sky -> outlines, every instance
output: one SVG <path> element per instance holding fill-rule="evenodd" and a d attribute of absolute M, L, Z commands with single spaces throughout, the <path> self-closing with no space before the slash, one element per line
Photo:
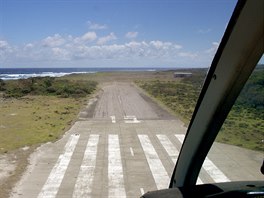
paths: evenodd
<path fill-rule="evenodd" d="M 209 67 L 220 42 L 237 1 L 233 0 L 0 0 L 0 68 L 47 67 L 167 67 L 175 67 L 180 68 L 185 67 Z"/>

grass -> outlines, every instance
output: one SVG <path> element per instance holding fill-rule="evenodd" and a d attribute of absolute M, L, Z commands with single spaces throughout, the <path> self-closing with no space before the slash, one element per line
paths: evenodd
<path fill-rule="evenodd" d="M 192 77 L 188 78 L 180 79 L 176 78 L 172 80 L 164 79 L 154 80 L 150 81 L 140 80 L 136 81 L 137 85 L 145 90 L 152 96 L 159 100 L 175 113 L 181 120 L 188 124 L 191 118 L 197 100 L 201 89 L 203 80 L 205 76 L 205 70 L 201 70 L 199 71 L 195 70 Z"/>
<path fill-rule="evenodd" d="M 68 129 L 72 122 L 77 116 L 87 97 L 96 90 L 97 82 L 96 82 L 86 78 L 85 80 L 72 80 L 46 77 L 42 78 L 38 77 L 37 78 L 33 78 L 10 81 L 0 81 L 0 110 L 1 108 L 0 117 L 0 154 L 8 152 L 22 147 L 36 145 L 47 142 L 56 140 Z"/>
<path fill-rule="evenodd" d="M 264 151 L 263 141 L 264 137 L 264 119 L 254 114 L 251 109 L 245 109 L 247 108 L 238 110 L 232 109 L 228 116 L 217 137 L 217 141 L 219 142 L 226 143 L 242 147 L 253 150 Z"/>
<path fill-rule="evenodd" d="M 1 101 L 0 106 L 1 111 L 0 116 L 0 153 L 5 153 L 22 147 L 36 145 L 47 142 L 56 140 L 64 133 L 67 128 L 69 128 L 72 122 L 76 117 L 85 99 L 61 98 L 54 96 L 27 96 L 22 98 L 16 99 L 14 98 Z"/>

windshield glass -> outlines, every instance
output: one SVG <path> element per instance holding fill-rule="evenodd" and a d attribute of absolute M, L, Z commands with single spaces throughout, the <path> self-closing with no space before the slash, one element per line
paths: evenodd
<path fill-rule="evenodd" d="M 21 197 L 139 197 L 148 191 L 167 188 L 189 123 L 209 67 L 220 42 L 236 3 L 236 0 L 194 1 L 151 0 L 147 1 L 129 0 L 101 0 L 95 1 L 73 0 L 0 0 L 0 185 L 0 197 L 16 196 Z M 203 170 L 203 174 L 210 179 L 211 175 L 210 170 Z M 225 167 L 217 165 L 219 169 L 225 172 Z M 211 182 L 202 178 L 198 182 Z M 221 142 L 225 137 L 217 139 Z"/>
<path fill-rule="evenodd" d="M 263 162 L 264 146 L 264 88 L 263 84 L 264 80 L 264 72 L 263 57 L 262 57 L 241 92 L 223 125 L 204 163 L 199 176 L 201 178 L 206 178 L 202 181 L 206 183 L 219 182 L 238 181 L 263 180 L 263 176 L 260 170 Z M 208 171 L 212 174 L 208 176 Z"/>

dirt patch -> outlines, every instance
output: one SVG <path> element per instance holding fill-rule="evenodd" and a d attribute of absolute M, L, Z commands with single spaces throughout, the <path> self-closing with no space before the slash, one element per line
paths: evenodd
<path fill-rule="evenodd" d="M 33 147 L 23 148 L 11 152 L 6 154 L 0 155 L 0 197 L 9 197 L 12 189 L 18 180 L 19 181 L 27 167 L 28 163 L 28 158 L 33 151 L 34 149 Z"/>
<path fill-rule="evenodd" d="M 102 93 L 102 91 L 100 90 L 97 95 L 96 95 L 88 101 L 88 103 L 85 107 L 79 114 L 79 120 L 91 118 L 95 117 L 94 116 L 95 109 L 98 101 Z"/>

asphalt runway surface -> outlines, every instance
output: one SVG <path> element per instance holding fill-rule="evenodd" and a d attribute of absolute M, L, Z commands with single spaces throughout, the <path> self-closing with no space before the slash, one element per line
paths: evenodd
<path fill-rule="evenodd" d="M 142 93 L 130 83 L 113 83 L 104 86 L 102 91 L 98 97 L 91 100 L 83 111 L 79 115 L 79 119 L 60 141 L 43 145 L 31 156 L 29 168 L 12 193 L 12 197 L 29 198 L 47 198 L 56 197 L 61 198 L 78 197 L 109 197 L 113 198 L 140 197 L 143 193 L 153 190 L 167 188 L 185 135 L 186 129 L 181 121 L 171 115 Z M 259 170 L 263 158 L 262 154 L 233 146 L 215 143 L 205 161 L 197 182 L 198 184 L 216 182 L 237 181 L 241 179 L 248 180 L 264 179 Z"/>

